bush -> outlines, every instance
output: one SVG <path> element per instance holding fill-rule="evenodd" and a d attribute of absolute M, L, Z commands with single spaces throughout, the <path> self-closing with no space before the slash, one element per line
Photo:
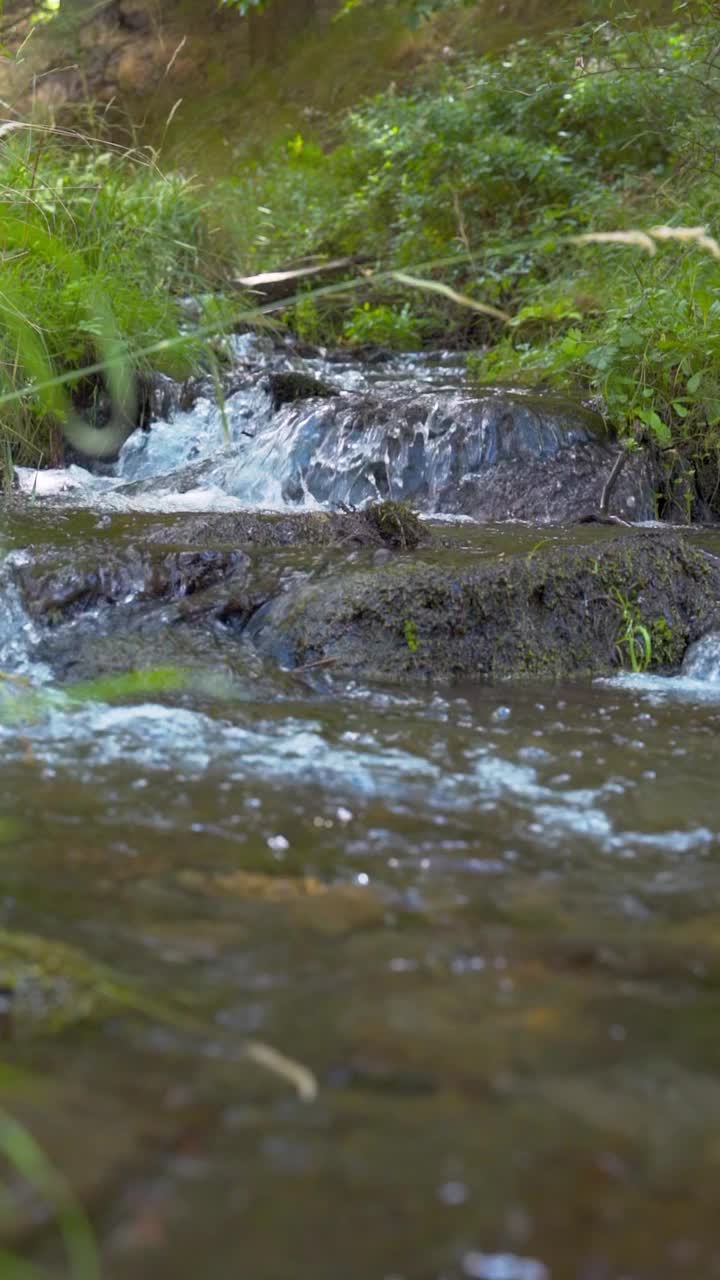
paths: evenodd
<path fill-rule="evenodd" d="M 247 265 L 259 269 L 316 255 L 350 253 L 362 261 L 409 268 L 465 253 L 462 267 L 443 267 L 440 277 L 473 296 L 509 311 L 558 306 L 566 317 L 574 313 L 582 334 L 605 306 L 642 306 L 638 283 L 620 254 L 606 256 L 610 277 L 602 282 L 586 254 L 570 251 L 561 238 L 592 229 L 684 219 L 699 172 L 715 170 L 719 76 L 712 58 L 720 23 L 707 21 L 683 28 L 670 26 L 637 30 L 608 23 L 584 27 L 548 43 L 520 42 L 501 56 L 467 62 L 459 68 L 435 67 L 422 88 L 406 95 L 388 91 L 347 115 L 336 144 L 327 150 L 296 134 L 230 186 L 248 214 Z M 407 302 L 425 337 L 485 343 L 498 337 L 496 328 L 415 294 Z M 519 340 L 506 341 L 487 367 L 530 369 L 535 356 L 544 373 L 570 370 L 572 337 L 565 331 L 561 357 L 557 322 L 541 333 L 536 324 L 531 356 Z M 327 313 L 318 307 L 316 336 L 368 341 L 362 314 Z M 575 306 L 575 296 L 589 293 L 583 277 L 594 274 L 592 305 Z M 551 338 L 553 346 L 542 358 L 536 348 Z M 375 307 L 387 307 L 391 300 L 380 291 Z M 523 341 L 531 334 L 526 311 Z"/>
<path fill-rule="evenodd" d="M 411 350 L 418 347 L 420 339 L 420 325 L 418 319 L 413 315 L 409 302 L 398 308 L 385 305 L 372 306 L 368 301 L 361 306 L 354 308 L 345 324 L 344 335 L 352 343 L 377 345 L 399 350 Z"/>

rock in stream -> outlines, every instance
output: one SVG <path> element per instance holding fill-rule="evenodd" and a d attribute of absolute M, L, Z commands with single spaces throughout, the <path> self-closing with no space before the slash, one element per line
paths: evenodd
<path fill-rule="evenodd" d="M 548 677 L 608 674 L 637 662 L 656 670 L 676 670 L 689 644 L 720 625 L 720 565 L 678 532 L 585 526 L 538 540 L 531 528 L 425 525 L 423 543 L 413 550 L 386 543 L 371 516 L 298 513 L 294 516 L 249 513 L 237 516 L 125 517 L 84 547 L 82 559 L 69 569 L 64 548 L 13 567 L 14 581 L 39 632 L 38 654 L 60 678 L 79 678 L 158 663 L 236 662 L 239 653 L 273 669 L 321 668 L 340 676 L 386 679 Z"/>

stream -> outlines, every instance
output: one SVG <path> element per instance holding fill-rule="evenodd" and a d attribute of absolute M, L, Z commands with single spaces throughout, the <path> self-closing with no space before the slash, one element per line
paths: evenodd
<path fill-rule="evenodd" d="M 379 683 L 262 663 L 237 631 L 220 623 L 149 633 L 136 597 L 66 609 L 44 622 L 30 610 L 19 583 L 64 559 L 70 576 L 87 554 L 107 566 L 187 514 L 323 508 L 412 493 L 417 457 L 404 444 L 389 458 L 375 418 L 360 440 L 344 427 L 335 438 L 317 427 L 324 405 L 278 407 L 256 370 L 293 371 L 380 399 L 394 391 L 441 407 L 464 395 L 461 364 L 402 357 L 368 366 L 277 353 L 248 337 L 237 339 L 238 383 L 221 410 L 208 394 L 124 445 L 118 464 L 19 475 L 23 493 L 7 504 L 2 535 L 0 850 L 0 958 L 11 1011 L 3 1016 L 2 1106 L 25 1124 L 89 1208 L 108 1280 L 633 1280 L 720 1277 L 717 1191 L 720 1175 L 720 794 L 717 789 L 720 682 L 719 655 L 673 676 L 628 673 L 593 681 Z M 5 1240 L 56 1276 L 69 1274 L 52 1209 L 36 1189 L 9 1174 Z M 578 535 L 561 524 L 478 524 L 458 509 L 438 525 L 473 556 L 505 556 Z M 319 1092 L 312 1102 L 242 1051 L 248 1039 L 261 1041 L 313 1072 Z M 310 571 L 319 550 L 279 545 L 264 552 L 264 572 L 280 581 Z M 425 511 L 438 518 L 451 467 L 437 444 Z M 168 667 L 167 681 L 122 684 L 132 667 Z M 720 555 L 720 532 L 702 531 L 691 538 Z"/>

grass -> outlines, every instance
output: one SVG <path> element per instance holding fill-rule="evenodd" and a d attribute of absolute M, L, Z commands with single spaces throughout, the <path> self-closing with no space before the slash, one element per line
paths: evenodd
<path fill-rule="evenodd" d="M 612 592 L 612 599 L 621 612 L 621 624 L 616 643 L 618 658 L 623 665 L 626 659 L 631 671 L 636 674 L 646 671 L 653 660 L 653 648 L 650 630 L 641 622 L 637 608 L 616 588 Z"/>
<path fill-rule="evenodd" d="M 52 1207 L 63 1242 L 71 1280 L 100 1280 L 101 1268 L 93 1230 L 84 1210 L 63 1178 L 54 1167 L 28 1130 L 5 1111 L 0 1109 L 0 1154 L 8 1165 Z M 0 1247 L 0 1272 L 5 1280 L 41 1280 L 47 1273 Z"/>
<path fill-rule="evenodd" d="M 162 174 L 151 157 L 52 130 L 17 128 L 4 134 L 0 152 L 0 238 L 2 269 L 0 280 L 0 394 L 6 397 L 0 429 L 4 451 L 10 448 L 14 462 L 54 462 L 61 451 L 60 428 L 80 404 L 100 420 L 117 411 L 132 416 L 134 384 L 156 368 L 179 377 L 191 372 L 200 358 L 199 348 L 188 342 L 162 349 L 162 342 L 179 334 L 182 296 L 208 292 L 227 271 L 227 263 L 211 241 L 207 197 L 188 177 Z M 54 377 L 104 363 L 104 377 L 83 375 L 58 384 Z M 13 400 L 12 393 L 25 387 L 28 393 Z M 146 349 L 156 348 L 151 360 Z"/>

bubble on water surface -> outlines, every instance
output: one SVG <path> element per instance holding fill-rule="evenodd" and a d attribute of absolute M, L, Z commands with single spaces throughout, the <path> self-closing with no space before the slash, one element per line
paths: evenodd
<path fill-rule="evenodd" d="M 479 1252 L 467 1252 L 462 1259 L 463 1273 L 471 1280 L 550 1280 L 550 1273 L 547 1267 L 538 1260 L 507 1253 L 487 1254 Z"/>
<path fill-rule="evenodd" d="M 450 1180 L 439 1187 L 438 1192 L 438 1198 L 445 1204 L 449 1206 L 455 1206 L 460 1205 L 466 1202 L 469 1194 L 467 1186 L 463 1182 L 456 1180 Z"/>

